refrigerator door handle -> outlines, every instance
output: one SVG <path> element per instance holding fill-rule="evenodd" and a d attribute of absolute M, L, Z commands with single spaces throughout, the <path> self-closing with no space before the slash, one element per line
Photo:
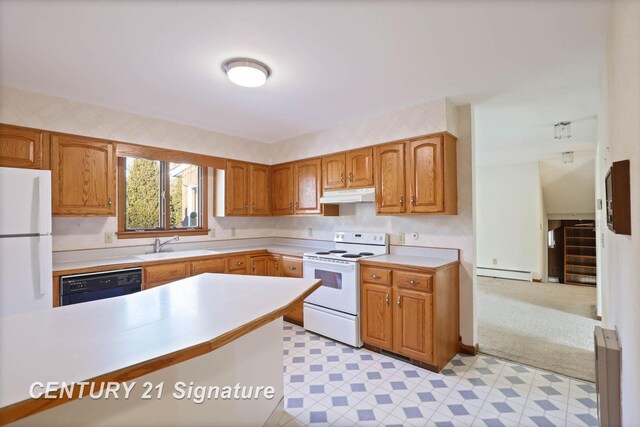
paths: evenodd
<path fill-rule="evenodd" d="M 50 286 L 52 276 L 51 253 L 52 249 L 51 244 L 51 236 L 38 236 L 38 276 L 36 289 L 39 295 L 45 295 L 49 293 L 48 290 Z"/>

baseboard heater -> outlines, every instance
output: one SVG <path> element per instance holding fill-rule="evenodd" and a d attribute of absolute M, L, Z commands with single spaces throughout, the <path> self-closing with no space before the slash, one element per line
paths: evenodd
<path fill-rule="evenodd" d="M 479 276 L 501 278 L 526 281 L 532 282 L 533 276 L 532 272 L 525 271 L 513 270 L 491 268 L 481 267 L 477 267 L 477 275 Z"/>
<path fill-rule="evenodd" d="M 596 389 L 598 404 L 598 411 L 600 427 L 617 427 L 621 425 L 621 402 L 620 398 L 621 364 L 621 349 L 617 334 L 615 330 L 604 329 L 596 325 L 594 333 L 596 374 Z"/>

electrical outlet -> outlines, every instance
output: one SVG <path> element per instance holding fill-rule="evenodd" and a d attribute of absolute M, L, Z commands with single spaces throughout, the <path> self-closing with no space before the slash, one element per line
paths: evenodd
<path fill-rule="evenodd" d="M 493 258 L 492 262 L 493 260 L 493 265 L 497 265 L 498 263 L 497 259 L 495 258 Z"/>
<path fill-rule="evenodd" d="M 400 244 L 404 244 L 405 242 L 405 233 L 400 233 L 399 236 L 399 242 Z"/>
<path fill-rule="evenodd" d="M 235 237 L 236 235 L 236 228 L 231 228 L 231 237 Z"/>
<path fill-rule="evenodd" d="M 414 240 L 418 240 L 419 238 L 419 234 L 417 232 L 413 232 L 411 235 L 412 239 Z"/>
<path fill-rule="evenodd" d="M 215 228 L 211 228 L 209 232 L 209 236 L 213 238 L 215 238 L 216 234 Z"/>
<path fill-rule="evenodd" d="M 113 242 L 113 232 L 105 232 L 104 235 L 104 240 L 106 244 L 112 244 Z"/>
<path fill-rule="evenodd" d="M 314 228 L 310 227 L 308 229 L 308 237 L 313 237 L 313 229 Z"/>

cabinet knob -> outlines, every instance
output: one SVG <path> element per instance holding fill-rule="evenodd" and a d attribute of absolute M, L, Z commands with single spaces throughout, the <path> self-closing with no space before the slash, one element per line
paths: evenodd
<path fill-rule="evenodd" d="M 397 304 L 399 308 L 400 306 L 401 297 L 399 295 L 397 298 Z"/>
<path fill-rule="evenodd" d="M 374 274 L 372 274 L 371 277 L 372 279 L 376 280 L 381 278 L 381 276 Z"/>
<path fill-rule="evenodd" d="M 275 264 L 275 270 L 278 271 L 279 269 L 279 265 L 277 261 Z"/>
<path fill-rule="evenodd" d="M 299 207 L 299 203 L 297 202 L 295 202 L 295 209 L 297 210 Z"/>
<path fill-rule="evenodd" d="M 353 175 L 351 171 L 348 176 L 349 182 L 353 182 Z"/>
<path fill-rule="evenodd" d="M 404 204 L 404 197 L 402 196 L 400 196 L 400 202 L 399 202 L 402 207 Z"/>
<path fill-rule="evenodd" d="M 407 279 L 407 283 L 411 285 L 417 284 L 419 283 L 413 280 L 409 279 L 408 281 Z"/>
<path fill-rule="evenodd" d="M 344 175 L 345 174 L 341 173 L 340 178 L 341 183 L 344 183 Z"/>
<path fill-rule="evenodd" d="M 389 305 L 389 294 L 386 294 L 385 299 L 386 304 Z"/>
<path fill-rule="evenodd" d="M 243 264 L 242 262 L 236 262 L 235 265 L 239 266 Z"/>
<path fill-rule="evenodd" d="M 256 206 L 254 201 L 252 204 L 252 210 L 255 211 L 256 210 Z"/>
<path fill-rule="evenodd" d="M 410 200 L 411 204 L 411 205 L 415 206 L 415 197 L 416 196 L 412 195 Z"/>
<path fill-rule="evenodd" d="M 287 267 L 290 269 L 288 270 L 296 270 L 296 267 L 292 266 Z"/>
<path fill-rule="evenodd" d="M 256 269 L 256 265 L 254 264 L 252 267 L 252 271 L 254 271 L 255 273 Z"/>
<path fill-rule="evenodd" d="M 246 202 L 244 207 L 246 211 L 248 208 L 248 203 L 247 204 Z"/>
<path fill-rule="evenodd" d="M 111 206 L 112 206 L 112 199 L 110 196 L 108 199 L 108 205 Z"/>

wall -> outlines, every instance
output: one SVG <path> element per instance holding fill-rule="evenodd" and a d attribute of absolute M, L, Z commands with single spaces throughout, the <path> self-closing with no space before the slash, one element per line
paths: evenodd
<path fill-rule="evenodd" d="M 376 216 L 374 203 L 364 204 L 342 205 L 340 217 L 336 218 L 311 217 L 305 218 L 279 218 L 275 226 L 282 237 L 309 237 L 310 229 L 314 238 L 330 239 L 334 230 L 357 230 L 386 232 L 391 234 L 391 244 L 399 244 L 399 233 L 419 232 L 418 241 L 407 238 L 406 245 L 461 248 L 461 331 L 463 342 L 470 345 L 475 343 L 474 304 L 473 295 L 475 271 L 472 189 L 473 171 L 472 114 L 470 106 L 455 107 L 446 100 L 440 100 L 419 105 L 414 107 L 289 140 L 275 145 L 274 156 L 279 162 L 309 156 L 319 155 L 377 143 L 446 130 L 457 131 L 458 203 L 459 215 L 453 216 L 410 217 Z"/>
<path fill-rule="evenodd" d="M 7 87 L 0 87 L 0 122 L 134 143 L 257 162 L 269 163 L 269 145 L 198 128 L 82 103 L 73 102 L 62 98 L 29 92 Z M 105 243 L 105 233 L 117 232 L 117 218 L 53 218 L 53 247 L 55 251 L 151 244 L 154 239 L 138 239 L 116 240 L 111 244 Z M 183 237 L 183 241 L 202 241 L 231 238 L 231 228 L 237 228 L 237 237 L 267 237 L 272 235 L 272 218 L 249 219 L 245 218 L 215 218 L 209 215 L 209 226 L 215 230 L 215 236 Z M 209 213 L 213 212 L 210 205 Z"/>
<path fill-rule="evenodd" d="M 480 267 L 527 271 L 533 272 L 534 278 L 540 278 L 544 275 L 543 258 L 545 249 L 543 245 L 545 238 L 543 231 L 544 211 L 538 164 L 536 161 L 521 164 L 478 167 L 476 177 L 476 192 L 477 208 L 476 212 L 477 242 L 477 265 Z M 497 263 L 492 263 L 495 258 Z"/>
<path fill-rule="evenodd" d="M 564 164 L 560 156 L 547 160 L 540 161 L 540 176 L 543 192 L 546 212 L 557 217 L 566 215 L 573 216 L 581 216 L 585 218 L 593 218 L 595 210 L 595 151 L 579 151 L 574 153 L 574 163 Z"/>
<path fill-rule="evenodd" d="M 600 194 L 604 194 L 602 187 L 605 175 L 613 161 L 629 159 L 631 166 L 631 218 L 632 236 L 615 235 L 607 229 L 603 211 L 598 211 L 599 222 L 604 236 L 603 259 L 607 262 L 602 267 L 603 272 L 602 281 L 603 294 L 602 313 L 604 327 L 617 329 L 622 348 L 622 395 L 623 425 L 630 426 L 638 425 L 640 418 L 640 406 L 638 402 L 640 391 L 640 313 L 637 306 L 640 299 L 640 190 L 640 78 L 640 3 L 636 0 L 614 0 L 612 4 L 607 41 L 602 89 L 602 109 L 599 119 L 601 124 L 598 153 Z"/>

